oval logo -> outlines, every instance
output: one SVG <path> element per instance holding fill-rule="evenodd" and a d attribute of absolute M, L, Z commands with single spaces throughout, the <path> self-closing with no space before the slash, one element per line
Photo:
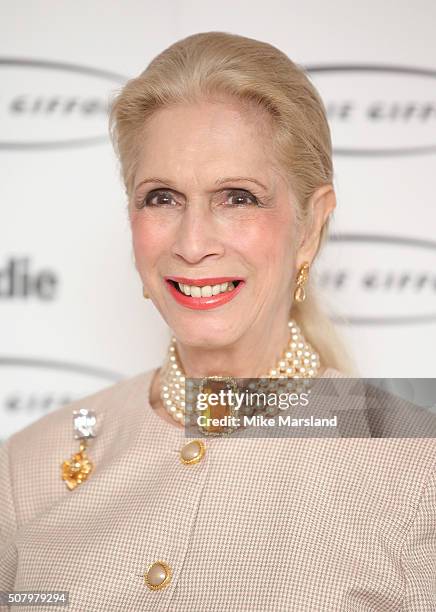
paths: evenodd
<path fill-rule="evenodd" d="M 108 124 L 107 120 L 109 97 L 126 79 L 122 76 L 98 69 L 55 62 L 7 58 L 0 58 L 0 72 L 2 83 L 8 85 L 3 87 L 0 103 L 0 149 L 37 149 L 93 145 L 108 141 Z"/>
<path fill-rule="evenodd" d="M 340 324 L 344 319 L 351 324 L 395 324 L 428 323 L 436 321 L 436 242 L 400 237 L 357 234 L 340 234 L 331 236 L 325 247 L 318 264 L 318 283 L 334 309 L 333 320 Z"/>
<path fill-rule="evenodd" d="M 20 430 L 47 413 L 73 401 L 86 396 L 121 380 L 122 376 L 116 373 L 86 366 L 53 361 L 12 357 L 0 357 L 0 444 L 16 431 Z"/>
<path fill-rule="evenodd" d="M 403 67 L 368 65 L 331 65 L 329 66 L 310 66 L 306 67 L 325 104 L 331 128 L 334 152 L 340 155 L 403 155 L 436 153 L 436 71 Z"/>

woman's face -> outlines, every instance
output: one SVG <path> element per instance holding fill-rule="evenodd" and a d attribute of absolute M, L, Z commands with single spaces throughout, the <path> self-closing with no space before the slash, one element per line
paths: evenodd
<path fill-rule="evenodd" d="M 295 196 L 273 161 L 271 142 L 272 134 L 267 116 L 229 100 L 217 100 L 177 106 L 157 111 L 147 123 L 134 181 L 135 189 L 129 204 L 134 254 L 138 271 L 145 289 L 178 340 L 186 345 L 206 347 L 222 347 L 232 344 L 249 331 L 255 329 L 268 333 L 280 317 L 285 320 L 289 312 L 296 271 L 296 253 Z M 185 293 L 180 292 L 169 279 L 184 278 Z M 224 284 L 223 278 L 242 281 L 231 291 Z M 210 286 L 199 290 L 198 285 Z"/>

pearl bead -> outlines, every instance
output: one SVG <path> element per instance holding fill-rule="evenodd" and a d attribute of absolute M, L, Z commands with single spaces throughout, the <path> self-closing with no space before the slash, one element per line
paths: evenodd
<path fill-rule="evenodd" d="M 292 319 L 287 323 L 290 330 L 290 340 L 276 367 L 270 369 L 268 375 L 259 378 L 258 383 L 249 386 L 254 389 L 258 388 L 265 393 L 269 390 L 277 392 L 281 389 L 296 387 L 288 379 L 302 379 L 303 386 L 307 383 L 306 379 L 316 375 L 319 364 L 319 356 L 305 340 L 298 325 Z M 186 424 L 195 423 L 196 416 L 190 414 L 194 412 L 191 401 L 185 404 L 184 398 L 194 400 L 193 390 L 196 385 L 191 381 L 187 381 L 179 362 L 176 347 L 176 340 L 173 335 L 169 348 L 167 361 L 162 368 L 161 379 L 161 398 L 169 414 L 176 420 Z M 271 414 L 271 407 L 266 411 Z"/>

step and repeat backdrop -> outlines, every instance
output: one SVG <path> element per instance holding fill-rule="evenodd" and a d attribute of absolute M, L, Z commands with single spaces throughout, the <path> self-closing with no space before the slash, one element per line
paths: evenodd
<path fill-rule="evenodd" d="M 316 267 L 320 288 L 331 314 L 354 355 L 362 377 L 434 377 L 436 328 L 436 205 L 434 180 L 436 167 L 436 3 L 429 1 L 382 3 L 373 0 L 362 3 L 307 1 L 200 2 L 196 0 L 123 1 L 61 3 L 50 0 L 28 2 L 4 1 L 1 25 L 0 94 L 0 441 L 59 406 L 161 363 L 171 334 L 149 300 L 145 302 L 134 266 L 124 193 L 108 136 L 107 115 L 109 98 L 129 78 L 138 74 L 157 53 L 179 38 L 201 31 L 217 30 L 237 33 L 273 43 L 306 69 L 325 101 L 333 134 L 338 202 L 330 239 Z"/>

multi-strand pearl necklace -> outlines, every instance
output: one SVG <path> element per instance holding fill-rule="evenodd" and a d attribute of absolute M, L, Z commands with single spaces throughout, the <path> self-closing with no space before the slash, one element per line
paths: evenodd
<path fill-rule="evenodd" d="M 277 365 L 265 376 L 260 377 L 260 384 L 265 391 L 268 387 L 277 389 L 277 382 L 265 380 L 263 379 L 281 379 L 296 378 L 312 378 L 317 375 L 320 365 L 319 355 L 306 340 L 296 322 L 292 318 L 288 323 L 290 330 L 290 338 L 287 346 Z M 160 397 L 166 410 L 177 422 L 187 425 L 194 420 L 194 409 L 190 401 L 193 397 L 189 386 L 185 389 L 186 378 L 177 353 L 176 337 L 172 336 L 166 358 L 160 372 Z"/>

